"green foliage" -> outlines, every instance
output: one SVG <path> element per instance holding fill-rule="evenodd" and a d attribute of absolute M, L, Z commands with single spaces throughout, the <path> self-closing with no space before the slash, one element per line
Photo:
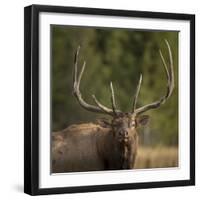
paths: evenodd
<path fill-rule="evenodd" d="M 142 143 L 157 144 L 177 145 L 178 141 L 178 77 L 177 73 L 178 69 L 178 32 L 167 32 L 139 31 L 124 29 L 105 29 L 59 26 L 51 26 L 52 44 L 52 69 L 51 74 L 52 96 L 52 130 L 59 130 L 65 128 L 70 124 L 84 122 L 93 121 L 97 118 L 105 116 L 89 112 L 80 107 L 72 93 L 72 78 L 74 54 L 78 45 L 81 45 L 79 64 L 79 69 L 81 68 L 84 60 L 86 60 L 86 67 L 81 84 L 81 91 L 84 99 L 88 102 L 92 104 L 94 103 L 91 96 L 93 94 L 105 105 L 111 107 L 109 84 L 111 80 L 113 83 L 118 107 L 125 112 L 131 111 L 132 102 L 136 87 L 141 73 L 143 74 L 143 81 L 137 105 L 141 106 L 159 99 L 166 91 L 166 79 L 164 69 L 159 54 L 159 49 L 161 49 L 165 57 L 168 58 L 167 49 L 164 43 L 164 39 L 168 40 L 171 46 L 174 60 L 175 76 L 175 90 L 171 98 L 163 105 L 158 109 L 147 112 L 151 117 L 150 123 L 141 133 Z"/>

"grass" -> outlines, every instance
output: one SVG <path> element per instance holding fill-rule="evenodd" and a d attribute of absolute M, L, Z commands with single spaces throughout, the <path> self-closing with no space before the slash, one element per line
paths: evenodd
<path fill-rule="evenodd" d="M 161 147 L 163 146 L 155 147 L 147 147 L 139 146 L 138 150 L 138 154 L 137 154 L 135 166 L 134 168 L 138 169 L 153 168 L 161 168 L 174 167 L 178 167 L 178 148 L 176 147 Z"/>

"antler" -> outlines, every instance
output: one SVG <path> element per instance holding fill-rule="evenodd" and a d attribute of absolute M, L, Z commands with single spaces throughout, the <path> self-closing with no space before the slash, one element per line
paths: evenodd
<path fill-rule="evenodd" d="M 161 59 L 163 63 L 167 77 L 167 91 L 165 95 L 161 99 L 150 104 L 148 104 L 142 107 L 135 109 L 136 105 L 136 103 L 140 88 L 142 79 L 141 76 L 137 87 L 137 89 L 136 94 L 134 100 L 133 108 L 133 112 L 138 115 L 151 109 L 155 109 L 159 107 L 160 105 L 165 103 L 166 101 L 171 95 L 174 88 L 174 78 L 173 65 L 173 61 L 171 49 L 169 44 L 167 40 L 165 40 L 165 42 L 167 46 L 169 54 L 169 71 L 166 62 L 161 51 L 159 51 Z"/>
<path fill-rule="evenodd" d="M 137 100 L 139 93 L 142 81 L 142 75 L 141 73 L 140 77 L 136 91 L 133 102 L 133 108 L 132 113 L 134 113 L 136 109 Z"/>
<path fill-rule="evenodd" d="M 118 110 L 116 110 L 116 108 L 114 94 L 113 88 L 111 83 L 111 93 L 112 109 L 108 108 L 100 103 L 96 98 L 95 95 L 92 95 L 93 98 L 95 103 L 98 106 L 91 105 L 84 101 L 84 99 L 83 99 L 79 88 L 81 79 L 86 65 L 86 62 L 84 61 L 82 68 L 78 76 L 77 77 L 78 65 L 78 57 L 80 49 L 80 46 L 78 46 L 75 56 L 74 62 L 74 66 L 73 83 L 73 93 L 77 99 L 80 105 L 84 108 L 89 111 L 106 114 L 108 114 L 112 116 L 117 114 L 122 112 Z"/>

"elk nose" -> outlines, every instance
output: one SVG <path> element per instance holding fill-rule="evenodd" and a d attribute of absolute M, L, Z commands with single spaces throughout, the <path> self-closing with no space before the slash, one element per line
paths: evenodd
<path fill-rule="evenodd" d="M 121 130 L 119 133 L 120 135 L 124 137 L 128 136 L 128 131 L 124 130 Z"/>

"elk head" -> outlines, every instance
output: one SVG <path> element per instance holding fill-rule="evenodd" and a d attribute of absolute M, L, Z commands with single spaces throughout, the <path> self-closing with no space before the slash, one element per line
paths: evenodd
<path fill-rule="evenodd" d="M 158 100 L 154 102 L 141 107 L 137 108 L 137 101 L 142 81 L 142 76 L 141 74 L 139 80 L 133 100 L 133 104 L 131 112 L 125 113 L 116 108 L 116 104 L 114 92 L 112 82 L 110 83 L 111 99 L 112 108 L 109 108 L 101 104 L 94 95 L 92 95 L 95 105 L 91 105 L 84 101 L 79 88 L 81 79 L 87 62 L 84 61 L 82 68 L 80 71 L 79 75 L 77 75 L 78 61 L 78 57 L 80 46 L 78 48 L 75 55 L 74 65 L 73 86 L 73 92 L 78 101 L 81 106 L 87 110 L 92 112 L 106 114 L 112 116 L 112 121 L 110 125 L 113 131 L 114 137 L 119 143 L 128 145 L 129 143 L 134 144 L 137 146 L 137 142 L 138 138 L 136 129 L 140 125 L 144 125 L 148 122 L 149 116 L 147 115 L 141 115 L 151 109 L 155 109 L 159 107 L 166 102 L 166 101 L 171 95 L 174 88 L 174 83 L 173 62 L 172 55 L 170 46 L 167 40 L 165 40 L 168 49 L 169 57 L 169 68 L 166 62 L 161 51 L 159 51 L 162 62 L 164 66 L 167 78 L 167 87 L 166 94 Z"/>

